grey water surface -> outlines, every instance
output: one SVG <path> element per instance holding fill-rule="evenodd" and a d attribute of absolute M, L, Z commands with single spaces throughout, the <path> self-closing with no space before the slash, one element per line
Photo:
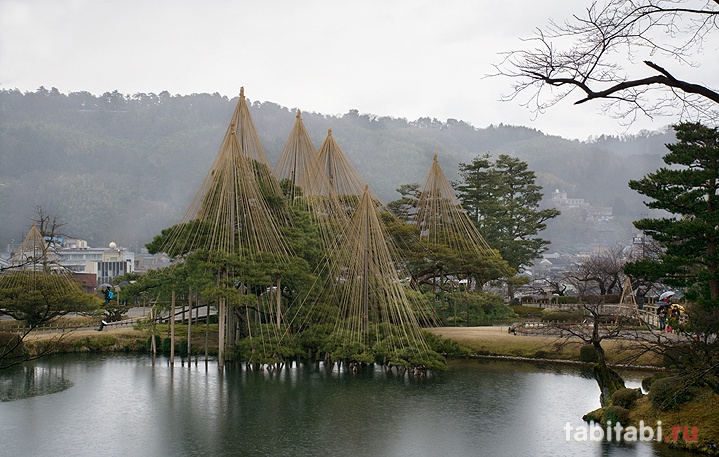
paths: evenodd
<path fill-rule="evenodd" d="M 656 443 L 578 440 L 574 429 L 567 440 L 566 426 L 583 427 L 582 414 L 599 407 L 597 384 L 587 372 L 571 367 L 522 363 L 465 361 L 451 362 L 448 371 L 419 380 L 388 375 L 380 367 L 355 374 L 294 366 L 275 373 L 249 371 L 230 365 L 221 373 L 214 362 L 177 362 L 172 370 L 166 358 L 135 355 L 75 355 L 44 358 L 0 375 L 0 455 L 27 456 L 447 456 L 689 456 Z M 639 385 L 642 374 L 629 375 L 631 388 Z"/>

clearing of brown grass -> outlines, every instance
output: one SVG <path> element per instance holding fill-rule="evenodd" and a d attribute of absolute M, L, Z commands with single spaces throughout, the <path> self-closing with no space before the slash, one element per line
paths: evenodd
<path fill-rule="evenodd" d="M 496 327 L 439 327 L 425 329 L 430 332 L 452 340 L 470 349 L 474 353 L 480 355 L 491 355 L 536 358 L 549 358 L 563 360 L 579 360 L 579 349 L 583 344 L 581 340 L 546 336 L 514 334 L 508 332 L 508 327 Z M 631 341 L 617 340 L 607 340 L 602 343 L 609 362 L 619 364 L 630 363 L 636 365 L 645 365 L 652 366 L 659 365 L 660 361 L 657 357 L 651 354 L 639 354 L 632 346 Z"/>

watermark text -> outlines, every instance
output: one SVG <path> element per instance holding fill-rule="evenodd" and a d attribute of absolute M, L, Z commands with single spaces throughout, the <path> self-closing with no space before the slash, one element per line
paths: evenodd
<path fill-rule="evenodd" d="M 697 426 L 675 426 L 663 430 L 661 421 L 657 421 L 656 426 L 645 425 L 644 421 L 640 421 L 638 426 L 627 426 L 609 421 L 605 426 L 594 422 L 578 426 L 572 426 L 568 421 L 563 429 L 567 441 L 598 441 L 649 442 L 653 441 L 660 442 L 695 442 L 699 439 Z M 664 435 L 665 430 L 669 433 Z"/>

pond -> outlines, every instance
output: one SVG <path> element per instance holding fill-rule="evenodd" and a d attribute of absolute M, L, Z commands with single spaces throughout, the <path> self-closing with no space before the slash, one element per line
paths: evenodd
<path fill-rule="evenodd" d="M 358 456 L 466 456 L 489 455 L 522 456 L 691 456 L 652 442 L 624 443 L 576 439 L 578 427 L 585 427 L 580 416 L 599 406 L 597 384 L 586 371 L 562 366 L 504 362 L 454 361 L 446 372 L 419 381 L 388 375 L 380 368 L 354 374 L 295 367 L 272 373 L 248 371 L 229 365 L 222 374 L 215 363 L 176 363 L 172 370 L 167 359 L 136 355 L 69 355 L 42 359 L 0 376 L 0 426 L 2 455 L 145 456 Z M 629 386 L 638 387 L 641 375 L 635 375 Z M 567 441 L 567 422 L 573 428 Z"/>

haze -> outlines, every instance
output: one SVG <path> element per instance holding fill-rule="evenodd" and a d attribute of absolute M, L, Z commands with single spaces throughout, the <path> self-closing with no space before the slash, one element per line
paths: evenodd
<path fill-rule="evenodd" d="M 477 127 L 502 124 L 523 125 L 566 138 L 585 139 L 591 135 L 633 133 L 642 129 L 657 130 L 677 119 L 642 120 L 628 128 L 600 113 L 600 104 L 572 106 L 573 98 L 538 118 L 515 102 L 499 102 L 500 96 L 509 92 L 509 80 L 485 77 L 502 58 L 498 53 L 527 46 L 519 38 L 531 36 L 533 29 L 554 18 L 560 21 L 587 6 L 589 2 L 558 0 L 550 3 L 458 0 L 450 3 L 418 0 L 333 2 L 329 1 L 178 1 L 0 0 L 0 88 L 34 91 L 41 86 L 58 88 L 61 92 L 88 91 L 96 95 L 116 90 L 126 94 L 168 91 L 173 94 L 218 93 L 232 97 L 244 86 L 250 99 L 326 114 L 339 114 L 355 108 L 361 113 L 410 119 L 422 117 L 463 120 Z"/>

